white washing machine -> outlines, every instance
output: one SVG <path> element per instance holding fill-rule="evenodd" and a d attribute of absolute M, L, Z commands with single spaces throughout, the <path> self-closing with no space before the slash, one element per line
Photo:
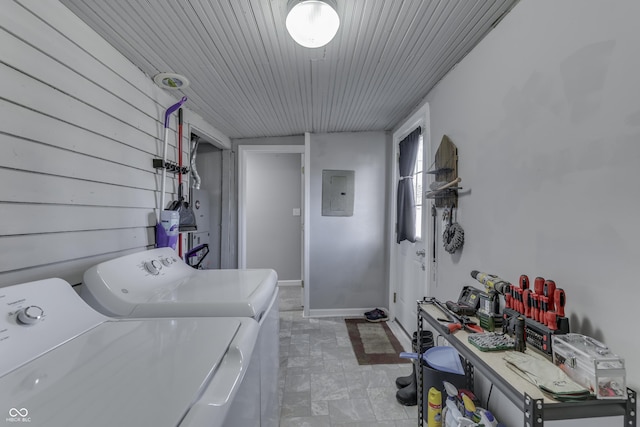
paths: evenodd
<path fill-rule="evenodd" d="M 245 404 L 258 398 L 258 377 L 251 373 L 260 367 L 249 364 L 254 354 L 258 331 L 257 321 L 247 318 L 110 319 L 93 310 L 81 299 L 68 283 L 60 279 L 49 279 L 0 288 L 0 413 L 8 425 L 21 425 L 55 427 L 85 426 L 176 426 L 189 427 L 212 426 L 222 427 L 255 425 L 256 414 Z"/>
<path fill-rule="evenodd" d="M 260 426 L 265 427 L 277 427 L 279 422 L 278 385 L 279 361 L 279 315 L 277 275 L 273 269 L 218 270 L 197 270 L 189 266 L 170 248 L 158 248 L 125 256 L 96 265 L 85 272 L 84 283 L 80 295 L 95 309 L 109 316 L 135 318 L 204 316 L 209 317 L 220 317 L 239 316 L 252 318 L 259 323 L 258 349 L 255 356 L 260 366 L 260 398 L 255 403 L 260 409 Z"/>

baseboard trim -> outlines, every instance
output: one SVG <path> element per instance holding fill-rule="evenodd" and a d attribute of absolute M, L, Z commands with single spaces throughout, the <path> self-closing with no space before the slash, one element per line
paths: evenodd
<path fill-rule="evenodd" d="M 410 352 L 414 351 L 412 349 L 411 340 L 409 336 L 405 330 L 394 320 L 392 321 L 388 321 L 387 324 L 389 328 L 394 334 L 400 343 L 403 347 L 405 351 Z"/>
<path fill-rule="evenodd" d="M 302 285 L 302 280 L 281 280 L 279 281 L 278 282 L 278 286 L 281 287 L 301 287 Z"/>

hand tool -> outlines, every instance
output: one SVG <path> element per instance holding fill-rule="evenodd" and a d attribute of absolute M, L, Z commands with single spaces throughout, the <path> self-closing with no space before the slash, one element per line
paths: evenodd
<path fill-rule="evenodd" d="M 565 312 L 564 307 L 566 303 L 566 296 L 565 291 L 561 288 L 556 288 L 554 293 L 555 307 L 559 317 L 565 317 Z"/>
<path fill-rule="evenodd" d="M 537 295 L 542 295 L 543 293 L 544 278 L 540 277 L 536 277 L 534 281 L 534 293 L 539 294 Z"/>
<path fill-rule="evenodd" d="M 519 309 L 518 311 L 522 314 L 526 313 L 525 312 L 525 306 L 524 295 L 523 297 L 524 290 L 529 289 L 529 280 L 527 275 L 521 275 L 519 279 L 519 289 L 520 287 L 519 296 Z"/>
<path fill-rule="evenodd" d="M 531 293 L 532 305 L 532 310 L 531 317 L 532 319 L 537 321 L 538 320 L 539 310 L 539 295 L 535 293 Z"/>
<path fill-rule="evenodd" d="M 517 291 L 516 298 L 516 302 L 517 306 L 516 310 L 521 314 L 525 313 L 524 312 L 523 295 L 523 288 L 519 288 L 515 290 Z"/>
<path fill-rule="evenodd" d="M 556 283 L 552 280 L 545 280 L 543 287 L 543 295 L 547 297 L 548 298 L 548 302 L 547 311 L 554 311 L 554 294 L 556 287 Z"/>
<path fill-rule="evenodd" d="M 512 284 L 510 284 L 509 289 L 509 293 L 511 296 L 511 308 L 515 309 L 515 292 L 516 286 Z"/>
<path fill-rule="evenodd" d="M 474 333 L 483 333 L 484 331 L 481 327 L 474 322 L 470 320 L 469 316 L 459 316 L 448 309 L 445 304 L 444 304 L 435 298 L 430 298 L 425 300 L 426 303 L 434 304 L 444 313 L 451 323 L 447 327 L 448 332 L 452 333 L 463 328 L 469 332 Z"/>
<path fill-rule="evenodd" d="M 541 310 L 538 317 L 540 318 L 537 320 L 541 323 L 546 323 L 546 316 L 548 309 L 548 297 L 543 295 L 541 296 L 540 297 L 540 302 Z"/>
<path fill-rule="evenodd" d="M 525 289 L 523 293 L 524 313 L 524 314 L 527 318 L 531 318 L 531 290 L 529 289 Z"/>
<path fill-rule="evenodd" d="M 546 321 L 545 323 L 548 328 L 552 331 L 554 331 L 558 329 L 557 324 L 557 313 L 554 311 L 548 311 L 546 314 Z"/>
<path fill-rule="evenodd" d="M 556 310 L 547 312 L 546 323 L 547 327 L 551 330 L 554 331 L 558 329 L 558 322 L 559 318 L 564 318 L 565 314 L 564 310 L 564 306 L 566 301 L 566 296 L 564 290 L 560 288 L 556 288 L 554 291 L 554 295 L 553 297 L 555 309 Z"/>
<path fill-rule="evenodd" d="M 514 351 L 524 352 L 526 348 L 525 322 L 525 320 L 522 316 L 518 316 L 516 320 L 515 339 L 515 344 Z"/>
<path fill-rule="evenodd" d="M 512 297 L 510 293 L 511 292 L 509 292 L 505 294 L 505 307 L 508 308 L 512 308 Z"/>

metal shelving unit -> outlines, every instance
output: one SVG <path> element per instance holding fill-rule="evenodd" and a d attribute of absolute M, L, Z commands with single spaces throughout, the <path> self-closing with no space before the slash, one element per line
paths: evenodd
<path fill-rule="evenodd" d="M 636 403 L 637 395 L 634 390 L 627 388 L 628 399 L 602 400 L 591 400 L 579 402 L 559 402 L 544 395 L 534 386 L 523 380 L 506 379 L 502 367 L 508 371 L 504 363 L 492 363 L 491 358 L 499 358 L 498 353 L 482 353 L 467 342 L 467 332 L 459 331 L 453 334 L 449 334 L 447 329 L 437 318 L 439 310 L 424 301 L 417 301 L 417 323 L 418 337 L 422 332 L 426 321 L 435 331 L 446 337 L 449 344 L 455 348 L 465 360 L 465 369 L 472 383 L 474 370 L 478 370 L 517 407 L 523 412 L 523 427 L 543 427 L 545 420 L 559 420 L 593 418 L 612 416 L 624 416 L 624 427 L 636 427 Z M 424 427 L 425 414 L 423 408 L 423 360 L 419 357 L 417 370 L 418 382 L 418 426 Z"/>

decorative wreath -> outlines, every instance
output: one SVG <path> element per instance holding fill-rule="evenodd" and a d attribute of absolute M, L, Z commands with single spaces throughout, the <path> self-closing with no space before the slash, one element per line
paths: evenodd
<path fill-rule="evenodd" d="M 452 219 L 453 217 L 453 206 L 449 215 L 449 223 L 443 232 L 443 236 L 444 248 L 447 252 L 452 254 L 462 246 L 464 242 L 464 231 L 462 227 L 456 222 L 454 223 Z"/>

